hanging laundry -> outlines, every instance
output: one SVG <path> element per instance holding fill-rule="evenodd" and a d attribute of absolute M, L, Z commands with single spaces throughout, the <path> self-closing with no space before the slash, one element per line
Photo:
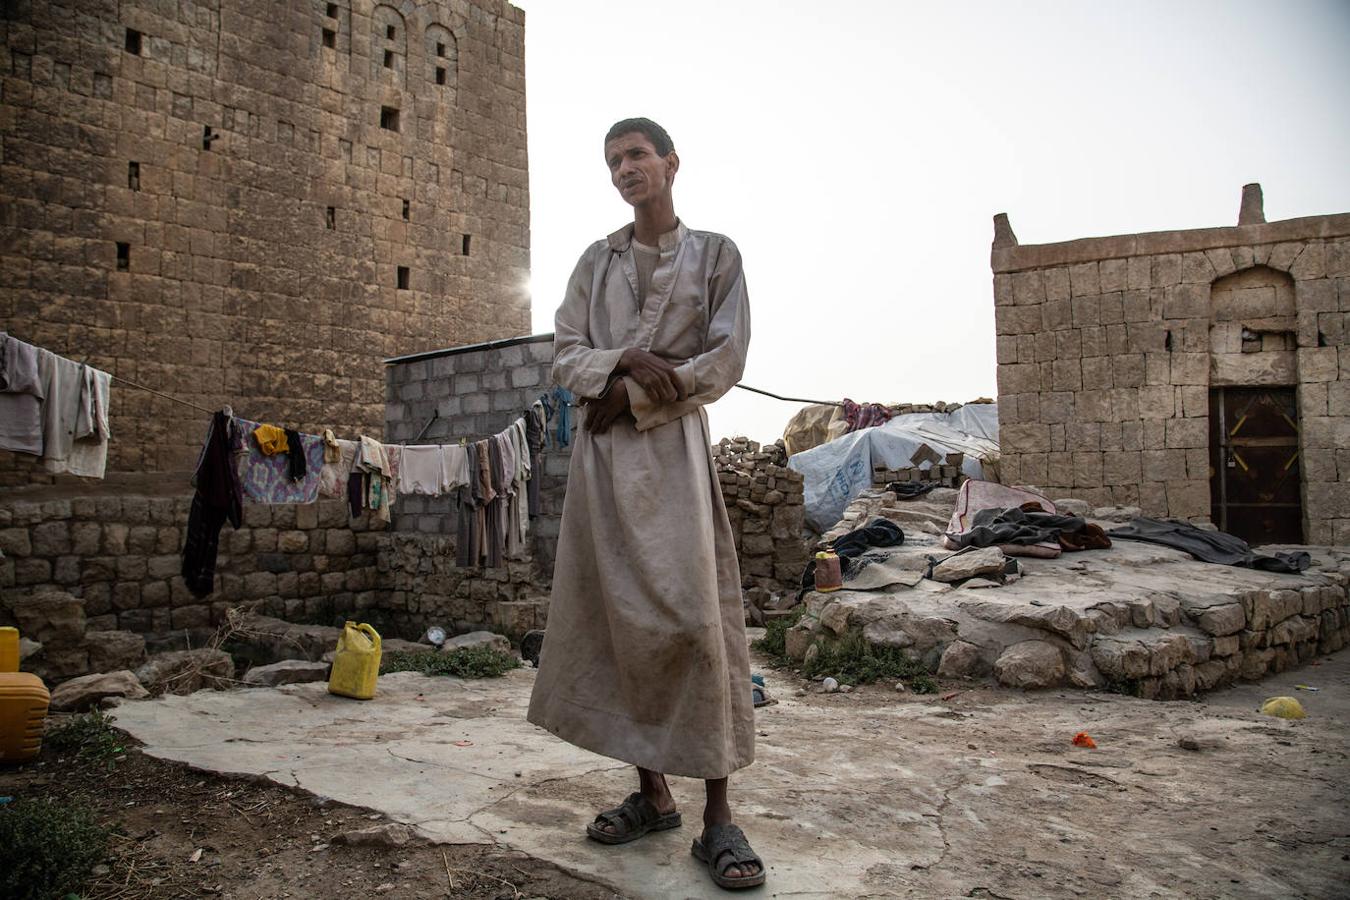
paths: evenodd
<path fill-rule="evenodd" d="M 38 348 L 0 331 L 0 449 L 41 456 L 43 448 L 42 409 L 43 394 L 38 369 Z"/>
<path fill-rule="evenodd" d="M 532 466 L 526 438 L 526 424 L 523 417 L 514 421 L 507 431 L 511 450 L 514 456 L 514 475 L 508 510 L 508 529 L 507 552 L 509 557 L 518 557 L 526 551 L 528 536 L 528 485 L 532 476 Z"/>
<path fill-rule="evenodd" d="M 360 474 L 364 489 L 361 506 L 372 511 L 378 521 L 386 523 L 391 522 L 391 508 L 394 504 L 397 492 L 395 486 L 399 471 L 392 460 L 401 458 L 401 449 L 395 445 L 387 446 L 363 434 L 359 440 L 359 446 L 353 467 L 353 475 Z"/>
<path fill-rule="evenodd" d="M 339 463 L 341 456 L 341 449 L 339 443 L 331 429 L 324 429 L 322 436 L 324 443 L 324 460 L 325 464 L 334 463 Z"/>
<path fill-rule="evenodd" d="M 556 413 L 556 424 L 555 441 L 557 447 L 564 448 L 569 445 L 571 438 L 571 410 L 574 400 L 572 393 L 567 389 L 557 385 L 553 391 Z"/>
<path fill-rule="evenodd" d="M 44 401 L 42 405 L 43 459 L 54 463 L 66 461 L 74 443 L 80 411 L 84 383 L 83 368 L 80 364 L 45 350 L 38 349 L 38 369 Z"/>
<path fill-rule="evenodd" d="M 469 460 L 466 447 L 458 445 L 442 445 L 441 450 L 444 492 L 448 493 L 456 490 L 469 481 Z"/>
<path fill-rule="evenodd" d="M 80 368 L 80 384 L 71 442 L 64 459 L 44 458 L 43 466 L 50 473 L 65 473 L 85 477 L 104 478 L 110 433 L 109 423 L 110 374 L 83 364 Z"/>
<path fill-rule="evenodd" d="M 444 450 L 441 445 L 413 445 L 402 447 L 402 466 L 398 482 L 398 491 L 403 494 L 419 494 L 431 496 L 439 496 L 450 489 Z"/>
<path fill-rule="evenodd" d="M 483 557 L 483 565 L 492 568 L 500 567 L 503 562 L 505 537 L 504 464 L 502 449 L 498 439 L 495 435 L 484 442 L 487 446 L 489 490 L 490 495 L 485 512 L 485 539 Z"/>
<path fill-rule="evenodd" d="M 252 433 L 261 452 L 269 456 L 289 451 L 288 434 L 287 430 L 271 424 L 260 424 Z"/>
<path fill-rule="evenodd" d="M 308 467 L 306 462 L 305 453 L 302 447 L 299 433 L 291 429 L 285 429 L 285 436 L 287 447 L 288 474 L 292 481 L 302 481 L 306 476 Z M 324 453 L 328 451 L 325 444 Z"/>
<path fill-rule="evenodd" d="M 221 411 L 213 415 L 193 479 L 195 488 L 183 547 L 181 573 L 188 589 L 197 597 L 205 596 L 213 591 L 220 529 L 227 520 L 236 529 L 242 525 L 242 492 L 233 457 L 235 423 Z"/>
<path fill-rule="evenodd" d="M 536 400 L 525 416 L 526 442 L 530 459 L 531 473 L 527 486 L 528 516 L 532 518 L 539 516 L 542 512 L 540 489 L 543 471 L 542 453 L 545 441 L 546 425 L 543 400 Z"/>
<path fill-rule="evenodd" d="M 325 436 L 324 445 L 325 460 L 320 472 L 319 496 L 338 500 L 347 497 L 348 483 L 350 477 L 358 446 L 357 442 L 335 438 L 336 459 L 328 460 L 331 448 Z M 326 431 L 325 435 L 331 435 L 332 431 Z"/>
<path fill-rule="evenodd" d="M 476 565 L 480 550 L 477 509 L 477 498 L 479 491 L 479 467 L 478 448 L 475 443 L 464 447 L 466 458 L 466 467 L 470 477 L 457 490 L 456 495 L 458 512 L 457 535 L 457 566 L 464 567 Z"/>
<path fill-rule="evenodd" d="M 299 438 L 306 464 L 306 474 L 300 481 L 293 481 L 290 476 L 291 466 L 287 455 L 264 453 L 254 436 L 259 423 L 244 419 L 235 418 L 231 447 L 235 453 L 238 476 L 245 497 L 251 501 L 270 504 L 293 503 L 309 503 L 317 499 L 320 479 L 319 474 L 323 466 L 324 443 L 318 435 L 300 434 Z"/>

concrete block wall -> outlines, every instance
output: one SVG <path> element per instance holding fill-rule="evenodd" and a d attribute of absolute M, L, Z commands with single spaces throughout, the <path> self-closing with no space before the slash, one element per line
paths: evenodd
<path fill-rule="evenodd" d="M 452 497 L 402 496 L 395 507 L 389 554 L 381 561 L 385 591 L 380 605 L 396 632 L 412 638 L 430 623 L 460 631 L 484 627 L 517 637 L 530 629 L 544 626 L 571 448 L 558 448 L 552 438 L 545 450 L 540 489 L 542 514 L 529 522 L 530 543 L 527 555 L 496 568 L 456 566 L 457 507 Z M 449 349 L 390 361 L 386 373 L 386 436 L 391 443 L 456 443 L 461 437 L 473 442 L 504 430 L 542 394 L 551 391 L 552 335 L 548 334 Z"/>
<path fill-rule="evenodd" d="M 0 136 L 0 325 L 24 340 L 210 409 L 230 402 L 240 414 L 305 429 L 378 434 L 383 422 L 383 358 L 401 353 L 522 334 L 529 328 L 529 235 L 524 74 L 524 14 L 503 0 L 436 0 L 380 6 L 367 0 L 291 3 L 256 0 L 60 4 L 35 0 L 7 5 L 0 27 L 3 132 Z M 202 414 L 114 382 L 112 404 L 111 472 L 186 471 L 192 463 L 206 423 Z M 28 456 L 0 452 L 0 485 L 52 480 Z"/>
<path fill-rule="evenodd" d="M 1201 519 L 1210 516 L 1209 389 L 1220 384 L 1294 384 L 1297 388 L 1306 541 L 1319 544 L 1350 545 L 1350 350 L 1350 213 L 1230 227 L 1097 238 L 1045 245 L 1019 245 L 1001 216 L 992 253 L 1003 479 L 1009 483 L 1034 485 L 1054 495 L 1080 496 L 1096 506 L 1140 506 L 1147 515 Z M 1270 333 L 1242 340 L 1243 303 L 1267 304 L 1254 312 Z"/>

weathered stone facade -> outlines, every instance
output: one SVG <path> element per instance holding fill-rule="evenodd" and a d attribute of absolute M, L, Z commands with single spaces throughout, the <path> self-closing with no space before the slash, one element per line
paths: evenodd
<path fill-rule="evenodd" d="M 529 236 L 522 12 L 503 0 L 407 0 L 389 5 L 362 0 L 292 3 L 246 0 L 58 4 L 35 0 L 6 6 L 0 25 L 3 127 L 0 133 L 0 325 L 21 339 L 210 409 L 230 402 L 239 414 L 310 430 L 379 433 L 383 423 L 383 358 L 447 344 L 506 337 L 528 331 Z M 110 471 L 183 471 L 196 457 L 206 415 L 113 382 Z M 0 484 L 50 480 L 28 458 L 0 452 Z"/>
<path fill-rule="evenodd" d="M 382 525 L 367 513 L 352 521 L 344 502 L 327 500 L 307 505 L 244 505 L 244 525 L 236 531 L 227 525 L 221 532 L 214 593 L 201 599 L 188 592 L 181 576 L 181 550 L 191 502 L 190 494 L 131 494 L 120 492 L 62 499 L 8 501 L 0 505 L 0 594 L 9 599 L 54 591 L 66 592 L 82 600 L 89 629 L 158 633 L 188 629 L 212 629 L 222 622 L 226 608 L 248 601 L 261 601 L 263 612 L 297 621 L 321 622 L 375 605 L 379 583 L 378 559 L 387 545 Z"/>
<path fill-rule="evenodd" d="M 1218 422 L 1211 422 L 1212 395 L 1216 388 L 1244 386 L 1296 389 L 1297 444 L 1290 451 L 1301 470 L 1302 538 L 1312 543 L 1350 545 L 1350 346 L 1345 339 L 1350 308 L 1350 213 L 1265 223 L 1260 211 L 1259 186 L 1249 186 L 1241 225 L 1231 227 L 1095 238 L 1045 245 L 1018 245 L 1005 216 L 997 217 L 993 259 L 1003 481 L 1037 486 L 1051 495 L 1080 496 L 1097 506 L 1139 506 L 1148 515 L 1200 519 L 1212 516 L 1211 457 Z"/>

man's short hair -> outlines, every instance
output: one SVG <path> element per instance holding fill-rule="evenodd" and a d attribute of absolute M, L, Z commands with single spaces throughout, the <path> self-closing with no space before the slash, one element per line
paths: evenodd
<path fill-rule="evenodd" d="M 673 142 L 666 130 L 656 122 L 646 118 L 628 118 L 615 123 L 609 130 L 604 140 L 605 144 L 623 135 L 633 133 L 640 133 L 648 138 L 659 156 L 664 157 L 674 150 Z"/>

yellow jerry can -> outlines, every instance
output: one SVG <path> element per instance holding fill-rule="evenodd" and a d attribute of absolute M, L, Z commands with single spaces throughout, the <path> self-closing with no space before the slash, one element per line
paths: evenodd
<path fill-rule="evenodd" d="M 0 673 L 11 672 L 18 672 L 20 660 L 19 633 L 15 627 L 0 627 Z"/>
<path fill-rule="evenodd" d="M 370 624 L 347 621 L 339 638 L 329 680 L 329 693 L 359 699 L 371 699 L 375 694 L 381 659 L 381 637 Z"/>
<path fill-rule="evenodd" d="M 20 672 L 0 673 L 0 764 L 11 764 L 32 759 L 39 753 L 50 696 L 43 682 L 36 674 Z"/>

